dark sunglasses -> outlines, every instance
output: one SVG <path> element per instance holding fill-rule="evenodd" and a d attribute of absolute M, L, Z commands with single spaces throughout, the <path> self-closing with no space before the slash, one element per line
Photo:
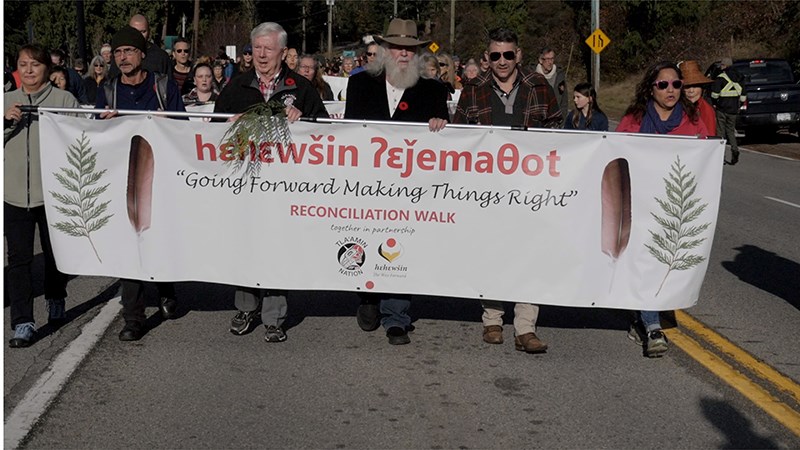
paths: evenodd
<path fill-rule="evenodd" d="M 447 63 L 443 62 L 440 62 L 438 63 L 440 67 L 444 67 L 447 66 Z"/>
<path fill-rule="evenodd" d="M 659 90 L 663 90 L 667 89 L 671 82 L 667 80 L 658 80 L 651 84 Z M 683 86 L 683 81 L 678 79 L 672 80 L 671 84 L 674 89 L 681 89 Z"/>
<path fill-rule="evenodd" d="M 252 55 L 252 52 L 243 52 L 244 55 Z"/>
<path fill-rule="evenodd" d="M 495 52 L 489 53 L 489 57 L 492 62 L 495 62 L 499 60 L 501 56 L 505 59 L 509 61 L 511 61 L 515 60 L 516 55 L 514 51 L 506 51 L 501 53 L 499 52 Z"/>
<path fill-rule="evenodd" d="M 377 53 L 375 52 L 366 52 L 366 54 L 369 58 L 370 57 L 376 56 Z"/>
<path fill-rule="evenodd" d="M 92 66 L 97 67 L 103 67 L 103 64 L 95 64 Z"/>
<path fill-rule="evenodd" d="M 189 49 L 175 49 L 174 51 L 177 53 L 189 53 Z"/>

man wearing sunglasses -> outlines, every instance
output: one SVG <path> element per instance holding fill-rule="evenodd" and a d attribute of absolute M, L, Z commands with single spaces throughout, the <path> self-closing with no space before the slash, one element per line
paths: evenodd
<path fill-rule="evenodd" d="M 379 45 L 373 40 L 368 44 L 364 53 L 363 64 L 357 67 L 350 72 L 350 77 L 365 70 L 367 64 L 374 62 L 377 58 L 378 50 Z"/>
<path fill-rule="evenodd" d="M 464 86 L 457 107 L 453 122 L 463 124 L 502 125 L 525 127 L 559 128 L 563 117 L 557 100 L 552 89 L 543 75 L 523 69 L 521 65 L 522 51 L 518 46 L 517 35 L 509 29 L 499 28 L 490 32 L 488 47 L 483 57 L 489 62 L 490 70 Z M 539 309 L 537 305 L 517 302 L 514 309 L 515 349 L 529 353 L 540 353 L 546 351 L 548 345 L 539 339 L 535 332 Z M 502 327 L 504 307 L 502 302 L 483 300 L 483 340 L 490 344 L 503 344 L 503 331 Z"/>
<path fill-rule="evenodd" d="M 348 83 L 346 97 L 345 119 L 351 119 L 411 122 L 428 122 L 430 131 L 437 132 L 444 128 L 448 120 L 447 92 L 443 84 L 435 80 L 420 77 L 417 50 L 430 41 L 418 40 L 417 27 L 415 21 L 396 18 L 390 22 L 385 35 L 374 37 L 381 46 L 376 46 L 377 59 L 362 72 L 351 77 Z M 409 312 L 411 302 L 408 294 L 362 294 L 357 314 L 357 323 L 363 331 L 375 331 L 381 324 L 385 328 L 389 344 L 400 345 L 411 343 L 408 333 L 412 328 Z"/>
<path fill-rule="evenodd" d="M 173 43 L 173 53 L 174 64 L 172 68 L 172 76 L 178 85 L 183 95 L 187 94 L 194 88 L 192 67 L 190 59 L 190 46 L 189 42 L 182 38 L 178 38 Z"/>

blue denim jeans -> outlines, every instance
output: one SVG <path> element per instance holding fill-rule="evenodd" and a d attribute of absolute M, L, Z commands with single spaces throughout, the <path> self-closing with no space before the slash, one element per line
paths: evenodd
<path fill-rule="evenodd" d="M 380 313 L 382 314 L 381 325 L 387 330 L 392 327 L 399 327 L 408 330 L 411 324 L 411 318 L 408 313 L 411 303 L 409 295 L 388 294 L 392 296 L 383 298 L 380 300 Z"/>
<path fill-rule="evenodd" d="M 660 319 L 660 315 L 659 311 L 640 311 L 640 317 L 643 325 L 648 333 L 652 331 L 661 329 Z"/>

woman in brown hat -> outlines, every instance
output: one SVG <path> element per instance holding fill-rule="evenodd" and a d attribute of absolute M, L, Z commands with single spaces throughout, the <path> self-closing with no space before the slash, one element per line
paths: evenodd
<path fill-rule="evenodd" d="M 701 121 L 707 126 L 709 136 L 716 136 L 716 115 L 714 109 L 703 96 L 703 89 L 713 82 L 701 72 L 699 63 L 694 60 L 688 60 L 677 64 L 683 73 L 684 90 L 686 98 L 696 105 Z"/>

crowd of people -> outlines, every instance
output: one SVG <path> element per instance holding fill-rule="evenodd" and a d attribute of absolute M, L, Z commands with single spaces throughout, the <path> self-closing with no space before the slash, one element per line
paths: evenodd
<path fill-rule="evenodd" d="M 277 23 L 265 22 L 254 28 L 238 62 L 221 52 L 214 58 L 201 56 L 192 62 L 189 43 L 181 38 L 173 43 L 170 56 L 150 40 L 147 18 L 136 14 L 85 67 L 77 61 L 70 68 L 62 51 L 47 52 L 35 44 L 20 48 L 12 88 L 5 93 L 4 138 L 5 150 L 5 229 L 8 246 L 8 292 L 11 304 L 12 347 L 27 347 L 35 341 L 32 268 L 34 233 L 37 224 L 45 257 L 45 292 L 49 322 L 58 326 L 66 320 L 66 278 L 56 267 L 47 230 L 39 164 L 38 121 L 20 109 L 22 105 L 74 107 L 87 103 L 106 110 L 98 119 L 113 119 L 119 109 L 184 111 L 186 105 L 213 103 L 215 112 L 239 114 L 254 105 L 275 100 L 285 105 L 287 118 L 291 123 L 302 117 L 329 117 L 323 100 L 333 100 L 333 94 L 322 73 L 348 77 L 344 118 L 349 119 L 428 123 L 430 132 L 439 132 L 450 123 L 608 131 L 610 122 L 599 106 L 597 93 L 591 83 L 578 83 L 570 92 L 563 69 L 556 64 L 554 49 L 545 46 L 538 54 L 538 64 L 526 67 L 516 32 L 505 27 L 489 33 L 484 54 L 461 65 L 458 57 L 422 51 L 429 42 L 419 38 L 414 20 L 392 19 L 385 33 L 368 42 L 359 57 L 344 57 L 339 66 L 288 47 L 288 33 Z M 721 100 L 737 100 L 743 94 L 738 77 L 723 65 L 715 80 L 701 73 L 697 61 L 665 62 L 652 65 L 637 86 L 633 100 L 615 130 L 622 132 L 710 136 L 727 127 L 727 103 L 718 122 Z M 287 314 L 286 291 L 266 288 L 238 287 L 233 301 L 237 310 L 228 330 L 237 336 L 250 333 L 260 317 L 267 342 L 284 342 L 287 338 L 283 324 Z M 384 326 L 389 345 L 409 344 L 411 295 L 395 294 L 360 294 L 361 302 L 355 314 L 359 326 L 366 332 Z M 145 334 L 145 291 L 149 281 L 121 280 L 124 326 L 119 335 L 120 341 L 138 341 Z M 513 320 L 515 349 L 528 353 L 543 353 L 549 346 L 537 335 L 538 306 L 534 303 L 515 303 Z M 643 347 L 646 356 L 659 357 L 669 348 L 656 311 L 641 311 L 631 325 L 629 336 Z M 489 344 L 503 344 L 504 302 L 483 300 L 482 339 Z M 156 283 L 160 312 L 167 320 L 175 317 L 179 303 L 172 283 Z M 458 89 L 460 93 L 455 111 L 451 114 L 446 103 Z M 731 140 L 734 165 L 738 159 L 734 136 Z M 710 103 L 702 92 L 712 84 Z"/>

